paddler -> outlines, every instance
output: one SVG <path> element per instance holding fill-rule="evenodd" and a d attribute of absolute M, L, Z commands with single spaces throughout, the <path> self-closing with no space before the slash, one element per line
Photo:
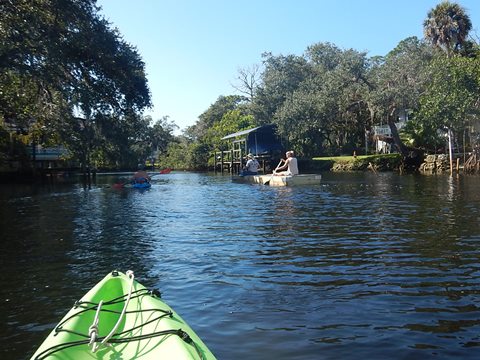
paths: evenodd
<path fill-rule="evenodd" d="M 283 165 L 278 167 L 273 171 L 273 175 L 276 176 L 286 176 L 297 175 L 299 174 L 297 158 L 294 155 L 294 151 L 291 150 L 286 152 L 286 160 L 282 159 Z M 284 170 L 286 171 L 281 171 Z"/>
<path fill-rule="evenodd" d="M 132 177 L 132 182 L 142 184 L 140 183 L 150 182 L 151 179 L 147 172 L 145 170 L 145 166 L 142 164 L 138 164 L 138 169 L 134 174 Z"/>

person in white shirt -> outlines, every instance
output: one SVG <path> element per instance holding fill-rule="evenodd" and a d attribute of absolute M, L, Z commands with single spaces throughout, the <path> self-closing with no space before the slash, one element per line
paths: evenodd
<path fill-rule="evenodd" d="M 254 155 L 250 153 L 247 156 L 248 159 L 246 165 L 245 165 L 241 174 L 242 176 L 249 175 L 256 175 L 258 174 L 258 170 L 260 166 L 259 162 L 255 159 Z"/>
<path fill-rule="evenodd" d="M 281 159 L 284 164 L 276 168 L 273 173 L 276 176 L 285 176 L 298 175 L 299 173 L 298 167 L 298 163 L 293 151 L 287 151 L 286 154 L 286 160 Z"/>

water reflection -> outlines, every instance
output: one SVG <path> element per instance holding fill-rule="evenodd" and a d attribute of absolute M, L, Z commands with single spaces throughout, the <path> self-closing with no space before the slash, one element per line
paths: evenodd
<path fill-rule="evenodd" d="M 220 359 L 282 359 L 343 358 L 448 358 L 477 359 L 475 348 L 479 346 L 480 314 L 477 302 L 480 275 L 479 254 L 480 186 L 477 178 L 398 176 L 394 174 L 324 174 L 321 186 L 285 188 L 230 183 L 230 178 L 206 174 L 173 173 L 157 178 L 150 190 L 112 189 L 113 178 L 99 177 L 92 191 L 85 191 L 75 184 L 45 189 L 16 188 L 6 191 L 0 190 L 1 262 L 4 276 L 2 280 L 2 312 L 6 317 L 2 327 L 2 358 L 25 359 L 75 300 L 113 268 L 135 270 L 137 278 L 149 286 L 161 289 L 165 299 L 190 323 Z"/>

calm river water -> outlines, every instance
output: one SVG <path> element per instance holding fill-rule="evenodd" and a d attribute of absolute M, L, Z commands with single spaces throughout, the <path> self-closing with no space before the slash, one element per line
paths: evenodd
<path fill-rule="evenodd" d="M 324 174 L 320 186 L 284 188 L 231 183 L 229 176 L 174 172 L 158 177 L 149 191 L 116 190 L 109 187 L 116 179 L 110 176 L 99 176 L 96 185 L 89 191 L 74 183 L 43 187 L 0 185 L 0 359 L 27 359 L 74 302 L 111 270 L 133 270 L 138 280 L 148 287 L 160 289 L 164 298 L 194 329 L 219 359 L 480 359 L 480 177 L 402 176 L 395 174 Z"/>

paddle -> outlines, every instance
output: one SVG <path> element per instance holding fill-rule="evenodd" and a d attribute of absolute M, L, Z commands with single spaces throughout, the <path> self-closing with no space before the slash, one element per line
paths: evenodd
<path fill-rule="evenodd" d="M 275 173 L 280 166 L 284 160 L 282 159 L 280 159 L 280 161 L 273 172 L 272 173 L 271 177 L 267 179 L 264 183 L 263 181 L 263 185 L 268 185 L 271 180 L 275 174 Z"/>
<path fill-rule="evenodd" d="M 127 181 L 129 182 L 121 183 L 114 183 L 112 186 L 112 188 L 119 189 L 123 188 L 126 185 L 131 183 L 131 181 Z"/>
<path fill-rule="evenodd" d="M 173 169 L 171 168 L 166 168 L 159 171 L 159 172 L 152 175 L 151 174 L 151 178 L 161 175 L 169 174 Z"/>

